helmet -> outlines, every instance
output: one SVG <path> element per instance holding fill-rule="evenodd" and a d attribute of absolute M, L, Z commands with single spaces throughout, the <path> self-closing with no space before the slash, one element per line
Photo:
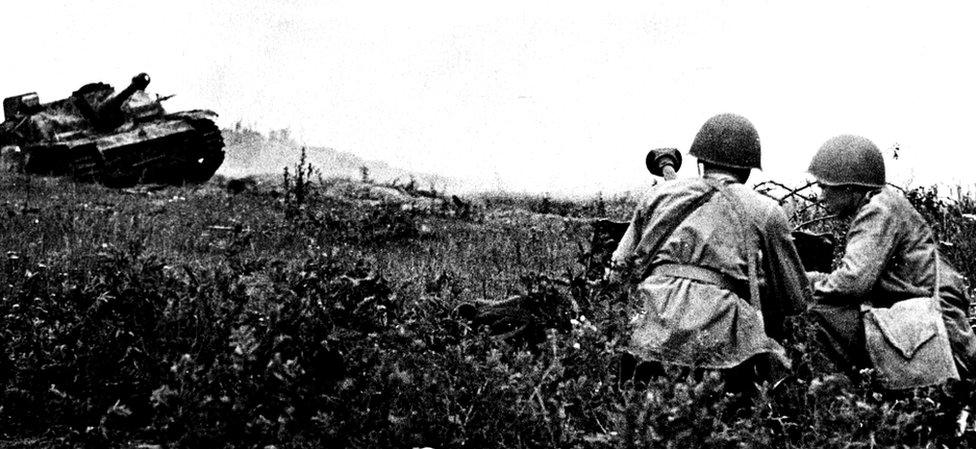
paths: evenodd
<path fill-rule="evenodd" d="M 886 181 L 884 160 L 881 153 L 874 143 L 863 137 L 852 135 L 839 135 L 826 141 L 812 159 L 808 171 L 817 178 L 820 183 L 832 186 L 851 185 L 869 187 L 883 187 Z"/>
<path fill-rule="evenodd" d="M 727 167 L 744 169 L 749 168 L 761 168 L 761 154 L 760 143 L 757 131 L 750 121 L 741 116 L 733 114 L 719 114 L 708 119 L 699 131 L 688 153 L 700 160 Z"/>

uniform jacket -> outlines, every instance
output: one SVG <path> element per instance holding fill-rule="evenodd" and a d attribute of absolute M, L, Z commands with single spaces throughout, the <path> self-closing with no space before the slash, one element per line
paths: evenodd
<path fill-rule="evenodd" d="M 710 188 L 705 179 L 681 179 L 656 185 L 634 213 L 632 220 L 613 257 L 615 266 L 630 266 L 640 274 L 648 266 L 669 263 L 687 264 L 707 268 L 720 273 L 742 287 L 730 291 L 708 283 L 677 277 L 653 275 L 641 280 L 636 292 L 642 305 L 634 321 L 631 349 L 635 354 L 647 359 L 701 367 L 726 368 L 734 366 L 757 354 L 765 352 L 783 356 L 783 348 L 769 337 L 782 337 L 784 316 L 804 311 L 809 297 L 809 286 L 790 234 L 792 229 L 780 207 L 773 201 L 722 175 L 707 175 L 727 185 L 726 193 L 737 197 L 739 206 L 720 192 L 684 219 L 653 255 L 649 237 L 664 227 L 674 226 L 676 211 L 685 203 L 693 201 Z M 750 304 L 746 240 L 751 238 L 756 242 L 758 275 L 764 283 L 759 304 Z"/>

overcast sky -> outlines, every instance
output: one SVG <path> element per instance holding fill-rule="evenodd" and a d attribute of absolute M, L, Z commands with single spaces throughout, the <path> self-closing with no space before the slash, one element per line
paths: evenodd
<path fill-rule="evenodd" d="M 967 2 L 820 2 L 746 1 L 603 2 L 243 1 L 31 1 L 5 3 L 0 96 L 37 91 L 44 102 L 64 97 L 85 82 L 102 80 L 120 87 L 141 70 L 152 75 L 151 92 L 178 95 L 167 103 L 168 109 L 205 108 L 216 110 L 224 127 L 240 120 L 261 130 L 288 128 L 304 143 L 335 148 L 410 169 L 476 179 L 485 187 L 542 192 L 611 192 L 644 182 L 643 156 L 650 147 L 673 146 L 686 152 L 700 125 L 713 114 L 732 111 L 748 117 L 759 129 L 767 177 L 792 180 L 802 175 L 818 145 L 833 135 L 850 132 L 871 138 L 888 156 L 897 143 L 902 157 L 888 165 L 894 182 L 973 184 L 976 89 L 976 9 Z"/>

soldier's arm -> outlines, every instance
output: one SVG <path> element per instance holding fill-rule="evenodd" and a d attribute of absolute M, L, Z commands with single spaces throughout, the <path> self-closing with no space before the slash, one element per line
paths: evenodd
<path fill-rule="evenodd" d="M 862 207 L 853 220 L 847 235 L 847 243 L 844 255 L 837 268 L 814 284 L 814 299 L 821 302 L 858 302 L 871 292 L 893 252 L 899 235 L 896 218 L 889 210 L 881 205 L 871 202 Z"/>
<path fill-rule="evenodd" d="M 612 256 L 610 265 L 606 274 L 607 279 L 613 282 L 620 282 L 624 273 L 631 267 L 641 235 L 641 231 L 643 226 L 643 205 L 639 205 L 635 210 L 629 225 L 623 236 L 619 242 Z"/>
<path fill-rule="evenodd" d="M 766 276 L 767 280 L 767 297 L 774 299 L 786 315 L 792 315 L 804 311 L 811 297 L 811 291 L 809 282 L 793 240 L 791 233 L 792 229 L 784 213 L 780 208 L 776 207 L 767 222 L 763 240 L 763 246 Z"/>

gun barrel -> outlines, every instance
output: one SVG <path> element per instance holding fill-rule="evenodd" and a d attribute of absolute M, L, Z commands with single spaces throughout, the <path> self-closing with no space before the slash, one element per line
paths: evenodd
<path fill-rule="evenodd" d="M 132 82 L 123 90 L 102 104 L 98 109 L 98 114 L 103 120 L 107 120 L 116 115 L 120 114 L 122 105 L 136 92 L 144 89 L 148 86 L 150 79 L 146 73 L 141 73 L 132 78 Z"/>

